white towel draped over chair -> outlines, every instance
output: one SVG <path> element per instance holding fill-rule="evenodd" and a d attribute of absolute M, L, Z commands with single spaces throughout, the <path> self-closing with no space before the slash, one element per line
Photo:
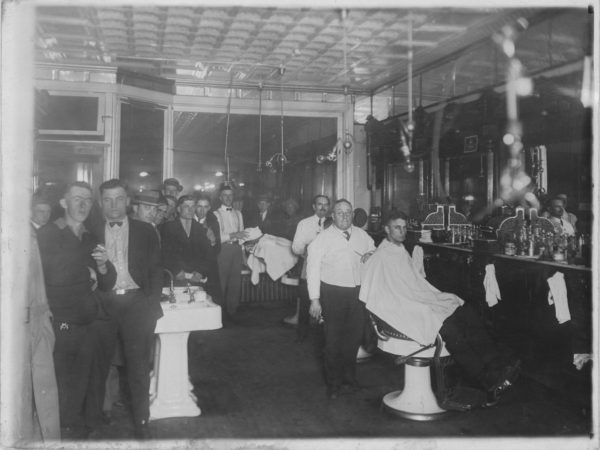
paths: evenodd
<path fill-rule="evenodd" d="M 497 281 L 495 273 L 495 266 L 492 264 L 487 264 L 485 268 L 486 273 L 483 281 L 486 297 L 486 301 L 489 307 L 495 306 L 501 298 L 501 295 Z"/>
<path fill-rule="evenodd" d="M 564 278 L 564 274 L 560 272 L 556 272 L 552 277 L 548 278 L 547 282 L 549 286 L 548 303 L 550 305 L 554 304 L 556 317 L 559 324 L 569 321 L 571 317 L 568 304 L 567 292 Z"/>
<path fill-rule="evenodd" d="M 265 272 L 274 280 L 278 279 L 297 264 L 298 257 L 291 252 L 291 241 L 284 238 L 274 236 L 265 233 L 258 241 L 248 257 L 247 263 L 252 273 L 251 280 L 254 285 L 258 285 L 260 273 Z"/>

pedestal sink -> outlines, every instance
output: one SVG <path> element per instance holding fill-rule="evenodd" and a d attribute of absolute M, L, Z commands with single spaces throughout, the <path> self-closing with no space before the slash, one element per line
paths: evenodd
<path fill-rule="evenodd" d="M 154 369 L 151 375 L 150 392 L 150 420 L 173 417 L 188 417 L 201 415 L 201 411 L 197 404 L 197 400 L 192 391 L 192 386 L 189 380 L 188 366 L 187 343 L 190 331 L 201 330 L 214 330 L 222 327 L 221 308 L 213 302 L 203 289 L 196 286 L 188 287 L 163 288 L 163 294 L 171 297 L 171 302 L 161 302 L 164 315 L 157 323 L 155 331 L 158 337 L 154 361 Z M 192 296 L 194 301 L 190 302 Z"/>

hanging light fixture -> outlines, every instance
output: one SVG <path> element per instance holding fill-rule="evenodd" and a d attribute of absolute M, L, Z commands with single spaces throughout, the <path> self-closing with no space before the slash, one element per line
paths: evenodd
<path fill-rule="evenodd" d="M 348 9 L 342 9 L 341 13 L 343 29 L 343 57 L 344 77 L 345 85 L 343 86 L 344 94 L 344 112 L 342 116 L 343 128 L 342 137 L 338 138 L 333 148 L 326 154 L 321 154 L 316 157 L 316 163 L 321 164 L 327 161 L 333 162 L 337 161 L 337 156 L 340 151 L 344 151 L 347 155 L 351 152 L 354 144 L 354 139 L 352 133 L 346 129 L 346 114 L 348 107 L 348 96 L 349 92 L 348 81 L 348 73 L 349 71 L 347 61 L 347 21 Z"/>
<path fill-rule="evenodd" d="M 280 74 L 281 78 L 280 85 L 281 112 L 280 121 L 280 126 L 281 142 L 280 153 L 274 153 L 270 159 L 266 161 L 265 166 L 269 168 L 272 172 L 276 172 L 279 168 L 283 173 L 284 165 L 290 162 L 285 155 L 284 142 L 284 121 L 283 98 L 283 83 L 282 79 L 285 72 L 285 69 L 282 64 L 280 67 Z"/>
<path fill-rule="evenodd" d="M 258 172 L 262 172 L 262 90 L 263 86 L 261 82 L 259 85 L 259 131 L 258 154 L 258 161 L 256 171 Z"/>
<path fill-rule="evenodd" d="M 230 183 L 230 168 L 229 164 L 228 143 L 229 132 L 230 116 L 231 107 L 232 91 L 232 86 L 234 70 L 231 70 L 230 82 L 229 87 L 229 92 L 227 109 L 226 130 L 225 138 L 224 155 L 225 166 L 226 170 L 225 174 L 226 176 L 224 184 L 229 185 Z"/>

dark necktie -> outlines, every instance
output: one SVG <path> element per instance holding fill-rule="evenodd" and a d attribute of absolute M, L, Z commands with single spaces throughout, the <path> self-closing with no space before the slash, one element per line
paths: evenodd
<path fill-rule="evenodd" d="M 121 227 L 123 223 L 123 221 L 113 221 L 115 222 L 110 222 L 109 224 L 111 228 L 115 226 Z"/>
<path fill-rule="evenodd" d="M 323 224 L 323 218 L 320 218 L 318 222 L 319 227 L 322 228 Z"/>
<path fill-rule="evenodd" d="M 344 231 L 343 233 L 346 240 L 349 240 L 350 238 L 350 233 L 348 231 Z"/>

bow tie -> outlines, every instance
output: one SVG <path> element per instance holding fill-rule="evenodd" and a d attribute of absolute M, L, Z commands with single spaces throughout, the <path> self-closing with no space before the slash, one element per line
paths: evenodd
<path fill-rule="evenodd" d="M 109 222 L 109 224 L 111 228 L 115 226 L 121 227 L 123 223 L 123 221 L 116 221 L 112 222 Z"/>
<path fill-rule="evenodd" d="M 232 211 L 232 207 L 227 207 L 226 210 L 228 211 Z"/>

